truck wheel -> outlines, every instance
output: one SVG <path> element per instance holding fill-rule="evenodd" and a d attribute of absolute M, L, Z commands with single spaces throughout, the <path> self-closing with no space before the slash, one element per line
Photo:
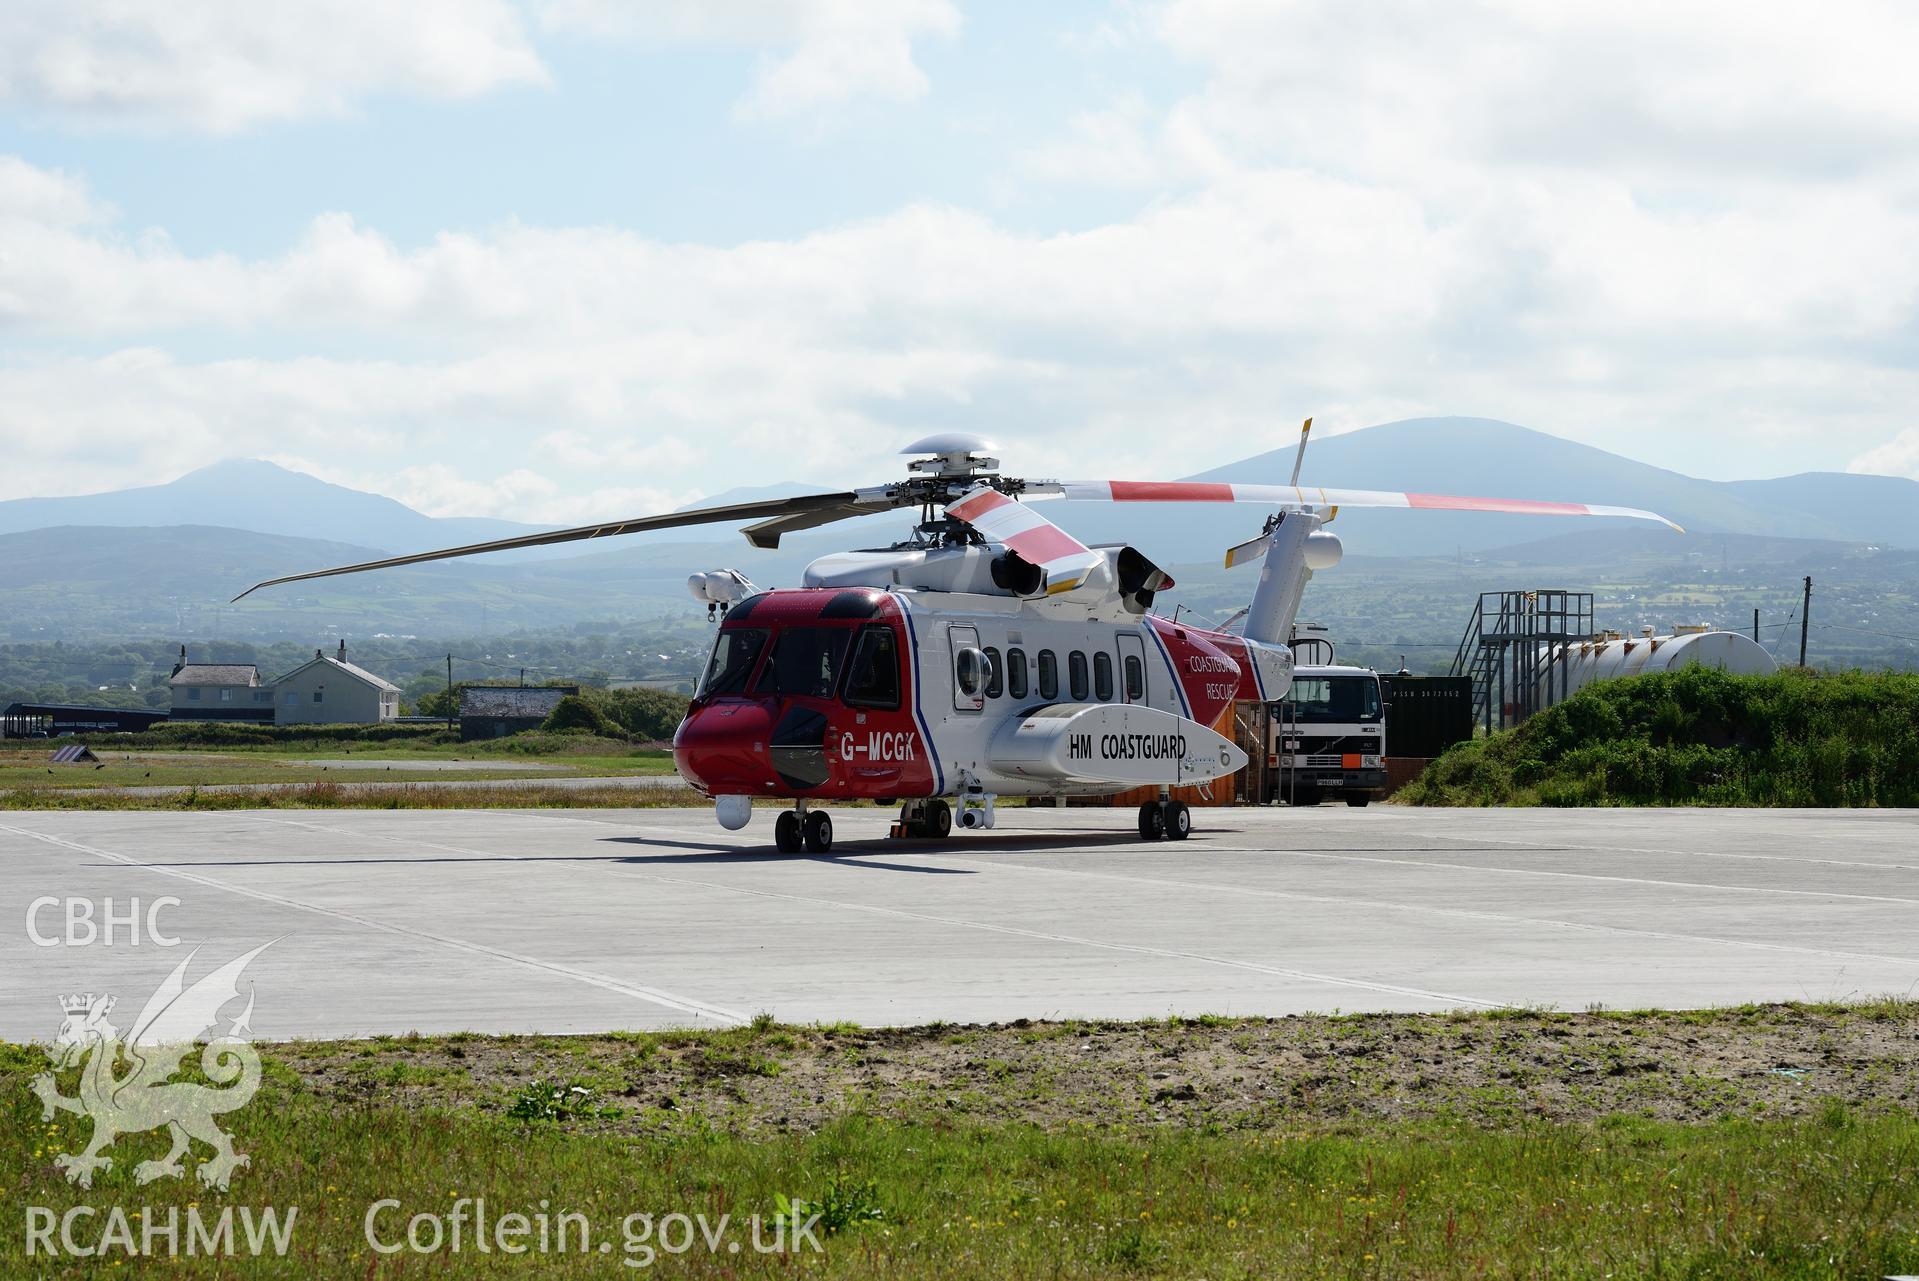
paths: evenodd
<path fill-rule="evenodd" d="M 1174 800 L 1167 803 L 1165 808 L 1164 829 L 1165 838 L 1171 840 L 1186 840 L 1191 832 L 1191 815 L 1189 806 L 1181 801 Z"/>
<path fill-rule="evenodd" d="M 809 812 L 804 822 L 804 843 L 807 850 L 813 853 L 830 853 L 833 842 L 833 829 L 830 815 L 822 810 Z"/>
<path fill-rule="evenodd" d="M 1147 840 L 1158 840 L 1163 838 L 1165 831 L 1165 814 L 1158 802 L 1154 802 L 1141 805 L 1138 816 L 1138 830 L 1141 838 Z"/>
<path fill-rule="evenodd" d="M 776 849 L 784 853 L 798 853 L 804 847 L 800 821 L 795 811 L 788 810 L 781 812 L 776 820 L 774 831 Z"/>

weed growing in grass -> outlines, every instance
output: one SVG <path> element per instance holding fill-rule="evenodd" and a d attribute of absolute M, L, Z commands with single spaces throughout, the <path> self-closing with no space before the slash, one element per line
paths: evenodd
<path fill-rule="evenodd" d="M 824 1197 L 814 1200 L 803 1198 L 788 1199 L 784 1194 L 775 1195 L 776 1221 L 784 1222 L 790 1230 L 800 1228 L 817 1216 L 819 1229 L 829 1237 L 847 1230 L 882 1223 L 887 1219 L 879 1200 L 877 1180 L 856 1181 L 837 1177 L 832 1180 Z"/>
<path fill-rule="evenodd" d="M 507 1111 L 507 1115 L 520 1121 L 565 1121 L 579 1118 L 617 1116 L 618 1109 L 596 1105 L 596 1091 L 577 1082 L 567 1084 L 536 1080 L 520 1091 Z"/>

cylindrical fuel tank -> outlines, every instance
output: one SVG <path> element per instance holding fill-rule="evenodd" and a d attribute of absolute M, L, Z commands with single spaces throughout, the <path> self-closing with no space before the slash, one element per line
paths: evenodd
<path fill-rule="evenodd" d="M 1550 673 L 1542 681 L 1542 694 L 1550 681 L 1550 695 L 1557 697 L 1561 689 L 1561 672 L 1563 663 L 1565 693 L 1570 694 L 1593 681 L 1675 670 L 1694 663 L 1736 674 L 1771 674 L 1778 669 L 1775 661 L 1760 644 L 1740 632 L 1702 631 L 1663 636 L 1641 636 L 1570 644 L 1541 653 L 1542 664 Z"/>

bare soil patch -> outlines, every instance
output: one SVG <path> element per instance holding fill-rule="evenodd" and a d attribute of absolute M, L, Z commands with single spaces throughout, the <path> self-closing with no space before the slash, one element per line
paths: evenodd
<path fill-rule="evenodd" d="M 1349 1122 L 1467 1120 L 1492 1126 L 1624 1116 L 1692 1122 L 1738 1117 L 1795 1116 L 1834 1104 L 1919 1110 L 1919 1002 L 1891 1001 L 1859 1006 L 1767 1005 L 1715 1011 L 1569 1014 L 1533 1011 L 1131 1023 L 1077 1022 L 881 1029 L 765 1026 L 720 1032 L 561 1037 L 408 1037 L 274 1046 L 271 1057 L 311 1089 L 341 1100 L 508 1107 L 535 1082 L 584 1085 L 590 1092 L 590 1128 L 637 1134 L 695 1123 L 737 1133 L 808 1132 L 851 1114 L 920 1121 L 1023 1122 L 1047 1129 L 1197 1127 L 1243 1130 L 1318 1128 Z"/>

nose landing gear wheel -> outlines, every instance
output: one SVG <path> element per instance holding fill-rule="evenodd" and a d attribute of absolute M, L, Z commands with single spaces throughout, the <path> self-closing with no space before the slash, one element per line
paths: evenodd
<path fill-rule="evenodd" d="M 832 823 L 829 814 L 824 811 L 810 811 L 806 816 L 803 824 L 805 849 L 813 853 L 826 853 L 831 851 L 833 840 Z"/>
<path fill-rule="evenodd" d="M 1147 840 L 1156 840 L 1163 839 L 1165 835 L 1165 811 L 1158 802 L 1140 805 L 1138 816 L 1138 830 L 1141 838 Z"/>
<path fill-rule="evenodd" d="M 775 822 L 774 834 L 776 847 L 781 853 L 799 853 L 803 846 L 799 816 L 790 810 L 780 813 Z"/>

